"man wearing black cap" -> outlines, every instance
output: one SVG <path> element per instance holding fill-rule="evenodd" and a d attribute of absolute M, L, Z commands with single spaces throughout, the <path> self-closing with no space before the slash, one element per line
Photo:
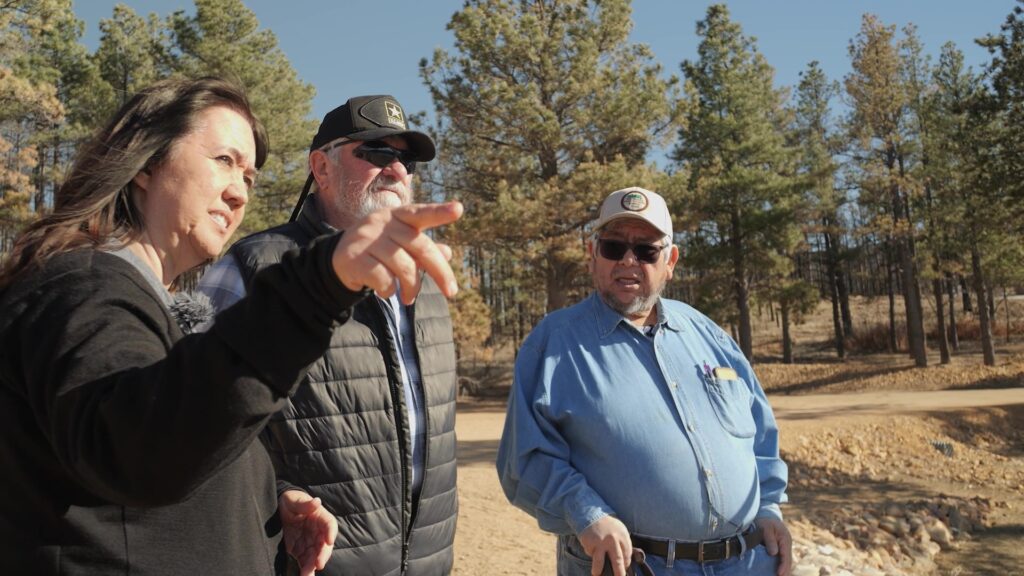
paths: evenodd
<path fill-rule="evenodd" d="M 396 290 L 369 296 L 355 306 L 350 320 L 335 329 L 330 350 L 316 362 L 286 408 L 270 421 L 263 436 L 278 474 L 282 509 L 290 500 L 317 497 L 338 519 L 338 536 L 325 574 L 449 574 L 453 561 L 452 549 L 457 513 L 454 416 L 456 394 L 454 345 L 447 301 L 430 278 L 424 276 L 421 287 L 401 287 L 417 294 L 413 304 L 402 304 Z M 279 260 L 283 253 L 326 233 L 342 229 L 351 242 L 347 265 L 363 267 L 368 275 L 387 274 L 374 254 L 387 255 L 388 242 L 401 243 L 401 235 L 380 241 L 372 231 L 388 226 L 392 209 L 413 202 L 412 175 L 418 162 L 433 160 L 436 148 L 428 135 L 407 128 L 403 109 L 392 96 L 380 95 L 352 98 L 325 116 L 310 146 L 310 174 L 290 223 L 239 240 L 204 276 L 199 286 L 219 311 L 240 298 L 256 271 Z"/>

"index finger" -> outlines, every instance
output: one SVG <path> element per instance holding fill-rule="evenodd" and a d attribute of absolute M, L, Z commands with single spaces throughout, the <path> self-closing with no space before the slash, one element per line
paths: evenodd
<path fill-rule="evenodd" d="M 612 560 L 606 554 L 604 548 L 599 545 L 595 550 L 592 559 L 591 576 L 600 576 L 603 572 L 606 559 L 610 562 Z"/>
<path fill-rule="evenodd" d="M 419 231 L 451 223 L 459 219 L 463 213 L 463 205 L 458 200 L 444 203 L 412 204 L 403 206 L 392 209 L 391 214 L 400 221 Z"/>
<path fill-rule="evenodd" d="M 446 298 L 454 297 L 458 290 L 458 285 L 453 272 L 443 252 L 432 242 L 428 242 L 424 250 L 414 256 L 418 266 L 428 275 L 432 277 Z M 421 277 L 417 276 L 417 285 Z M 405 292 L 405 288 L 403 284 L 403 297 Z M 410 295 L 414 297 L 415 293 Z"/>

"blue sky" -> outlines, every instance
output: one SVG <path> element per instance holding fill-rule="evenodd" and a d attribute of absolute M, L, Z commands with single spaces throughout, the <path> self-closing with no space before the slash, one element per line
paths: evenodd
<path fill-rule="evenodd" d="M 315 87 L 314 112 L 317 119 L 350 96 L 389 92 L 400 100 L 408 113 L 433 110 L 429 95 L 418 75 L 418 62 L 439 47 L 451 49 L 452 37 L 445 27 L 452 14 L 461 8 L 462 0 L 389 0 L 378 2 L 347 0 L 246 0 L 246 5 L 256 14 L 262 26 L 273 31 L 300 78 Z M 759 49 L 776 70 L 776 85 L 794 85 L 810 60 L 818 60 L 831 79 L 839 80 L 849 72 L 848 43 L 858 32 L 862 13 L 876 13 L 885 23 L 899 26 L 914 22 L 929 54 L 937 55 L 943 43 L 953 40 L 976 69 L 989 60 L 987 52 L 973 43 L 973 39 L 997 31 L 1016 3 L 1010 0 L 740 0 L 727 2 L 734 20 L 741 24 L 746 34 L 757 38 Z M 633 6 L 634 29 L 630 39 L 649 45 L 666 73 L 679 75 L 679 62 L 696 57 L 695 23 L 704 16 L 709 0 L 635 0 Z M 98 20 L 110 17 L 114 4 L 126 4 L 142 15 L 154 12 L 162 16 L 178 9 L 194 10 L 192 0 L 75 0 L 75 14 L 86 22 L 85 45 L 94 50 L 99 40 Z"/>

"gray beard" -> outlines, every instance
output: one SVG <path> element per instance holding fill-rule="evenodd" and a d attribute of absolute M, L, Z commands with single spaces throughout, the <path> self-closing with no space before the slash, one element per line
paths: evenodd
<path fill-rule="evenodd" d="M 358 210 L 357 220 L 361 220 L 370 214 L 382 208 L 392 208 L 396 206 L 386 201 L 378 192 L 387 187 L 396 184 L 396 180 L 389 177 L 379 176 L 372 181 L 365 194 L 362 196 Z M 406 205 L 412 202 L 412 195 L 411 186 L 405 191 L 409 192 L 406 196 L 401 198 L 401 205 Z"/>
<path fill-rule="evenodd" d="M 623 304 L 615 299 L 609 294 L 601 291 L 599 294 L 603 301 L 611 308 L 626 318 L 630 318 L 635 316 L 642 312 L 647 312 L 656 306 L 660 297 L 661 288 L 649 295 L 635 298 L 627 304 Z"/>
<path fill-rule="evenodd" d="M 386 187 L 396 184 L 396 180 L 389 177 L 378 175 L 357 199 L 343 194 L 337 194 L 330 198 L 323 199 L 330 204 L 328 219 L 332 226 L 341 229 L 345 229 L 363 220 L 370 214 L 382 208 L 393 208 L 397 206 L 384 201 L 382 196 L 377 192 Z M 412 202 L 414 193 L 411 185 L 407 187 L 403 187 L 406 193 L 400 196 L 400 205 L 406 205 Z M 343 179 L 339 184 L 339 190 L 348 190 L 352 184 Z"/>

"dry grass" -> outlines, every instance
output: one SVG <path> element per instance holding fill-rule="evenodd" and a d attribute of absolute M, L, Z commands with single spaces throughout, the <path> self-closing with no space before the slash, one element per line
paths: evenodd
<path fill-rule="evenodd" d="M 855 353 L 889 352 L 888 298 L 883 297 L 875 298 L 851 297 L 851 314 L 854 326 L 854 336 L 848 344 L 848 351 Z M 823 354 L 835 356 L 831 304 L 822 300 L 812 312 L 791 328 L 797 357 L 814 358 Z M 1004 305 L 1001 299 L 996 305 L 996 313 L 993 319 L 993 335 L 999 343 L 1024 339 L 1024 296 L 1014 296 Z M 778 316 L 773 319 L 769 311 L 763 310 L 754 315 L 753 329 L 756 355 L 772 361 L 775 356 L 781 357 L 781 328 Z M 957 319 L 958 337 L 962 342 L 980 341 L 980 324 L 976 315 L 962 312 L 959 300 L 957 306 Z M 895 306 L 898 351 L 907 351 L 904 309 L 901 297 L 896 299 Z M 932 301 L 927 301 L 925 311 L 925 326 L 929 347 L 937 347 L 937 331 L 935 311 Z M 1007 322 L 1007 306 L 1009 310 L 1009 322 Z"/>
<path fill-rule="evenodd" d="M 830 302 L 823 302 L 800 324 L 793 327 L 795 364 L 781 364 L 781 332 L 764 313 L 754 327 L 756 370 L 764 388 L 769 392 L 789 394 L 814 393 L 833 393 L 872 390 L 929 390 L 975 388 L 1000 388 L 1024 385 L 1024 300 L 1018 297 L 1009 301 L 1011 326 L 1009 342 L 1005 337 L 1006 331 L 1005 310 L 999 302 L 994 328 L 997 366 L 982 366 L 977 317 L 964 316 L 957 322 L 961 348 L 954 352 L 950 365 L 940 365 L 933 315 L 925 327 L 933 336 L 928 338 L 929 367 L 916 369 L 907 351 L 901 301 L 897 301 L 898 342 L 901 352 L 889 353 L 888 302 L 886 298 L 852 298 L 851 309 L 855 330 L 855 337 L 844 361 L 837 358 L 834 345 Z"/>

